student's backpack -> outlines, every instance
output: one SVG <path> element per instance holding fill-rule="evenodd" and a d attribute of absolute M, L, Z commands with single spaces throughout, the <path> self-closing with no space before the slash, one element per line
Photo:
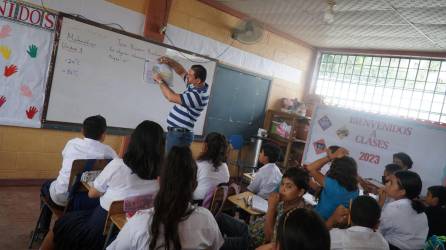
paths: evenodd
<path fill-rule="evenodd" d="M 424 249 L 425 250 L 445 250 L 446 238 L 446 236 L 440 236 L 432 235 L 426 242 Z"/>

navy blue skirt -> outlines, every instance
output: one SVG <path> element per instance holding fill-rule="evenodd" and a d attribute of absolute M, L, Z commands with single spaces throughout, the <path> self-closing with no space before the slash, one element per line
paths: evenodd
<path fill-rule="evenodd" d="M 56 249 L 68 249 L 66 250 L 75 249 L 102 249 L 105 239 L 103 232 L 104 227 L 107 216 L 107 211 L 103 209 L 99 204 L 95 209 L 71 212 L 63 216 L 58 220 L 56 222 L 53 229 L 54 235 L 54 242 L 56 246 Z"/>

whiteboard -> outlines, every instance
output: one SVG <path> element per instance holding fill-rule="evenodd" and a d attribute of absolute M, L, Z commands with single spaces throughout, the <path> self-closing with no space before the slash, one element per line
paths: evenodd
<path fill-rule="evenodd" d="M 144 40 L 140 37 L 110 29 L 89 21 L 82 20 L 77 18 L 64 16 L 62 20 L 47 110 L 46 121 L 81 123 L 88 116 L 100 114 L 106 118 L 108 126 L 120 128 L 135 128 L 142 120 L 151 120 L 157 122 L 165 129 L 167 128 L 167 116 L 173 105 L 164 98 L 159 87 L 144 73 L 147 66 L 163 55 L 168 56 L 179 62 L 187 69 L 194 64 L 202 64 L 207 70 L 207 82 L 210 94 L 216 65 L 216 61 L 200 56 L 193 55 L 166 45 L 161 45 Z M 194 134 L 202 135 L 207 108 L 201 114 L 194 127 Z M 177 93 L 182 93 L 186 88 L 184 81 L 174 73 L 173 90 Z"/>
<path fill-rule="evenodd" d="M 363 112 L 328 106 L 318 106 L 313 115 L 310 130 L 304 152 L 303 164 L 307 164 L 326 155 L 316 147 L 323 141 L 327 146 L 334 145 L 342 146 L 349 150 L 350 154 L 357 162 L 359 174 L 365 178 L 369 177 L 381 180 L 385 165 L 392 163 L 394 153 L 405 152 L 411 157 L 414 163 L 411 170 L 419 174 L 423 182 L 423 191 L 426 192 L 427 187 L 434 185 L 446 185 L 446 128 L 437 125 L 411 120 Z"/>

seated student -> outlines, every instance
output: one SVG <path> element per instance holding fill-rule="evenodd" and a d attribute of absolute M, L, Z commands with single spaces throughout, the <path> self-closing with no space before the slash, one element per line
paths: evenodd
<path fill-rule="evenodd" d="M 330 230 L 331 245 L 331 249 L 337 249 L 354 250 L 358 249 L 379 250 L 385 250 L 389 249 L 389 245 L 382 235 L 375 231 L 378 229 L 381 212 L 381 209 L 376 200 L 368 196 L 359 196 L 353 200 L 351 207 L 350 215 L 352 226 L 346 229 L 342 229 L 334 228 Z M 335 212 L 332 217 L 336 216 L 338 214 Z M 334 221 L 339 221 L 339 219 L 334 219 Z"/>
<path fill-rule="evenodd" d="M 400 153 L 395 153 L 393 156 L 393 163 L 398 165 L 402 167 L 404 171 L 405 170 L 408 170 L 412 168 L 413 162 L 410 156 L 407 154 L 403 152 L 398 152 Z"/>
<path fill-rule="evenodd" d="M 417 173 L 405 170 L 399 171 L 390 176 L 390 181 L 386 183 L 385 190 L 385 194 L 395 200 L 383 207 L 381 216 L 379 229 L 383 236 L 388 241 L 391 248 L 394 247 L 401 249 L 423 249 L 427 237 L 429 228 L 426 214 L 423 212 L 424 208 L 423 204 L 417 199 L 422 189 L 422 181 Z"/>
<path fill-rule="evenodd" d="M 219 249 L 223 243 L 223 239 L 213 216 L 206 208 L 191 205 L 194 190 L 196 186 L 196 165 L 189 148 L 174 146 L 170 151 L 165 165 L 162 170 L 160 180 L 160 189 L 155 199 L 153 208 L 137 212 L 124 226 L 116 238 L 107 249 L 109 250 L 142 249 Z"/>
<path fill-rule="evenodd" d="M 59 172 L 57 179 L 53 181 L 48 181 L 44 183 L 41 190 L 42 194 L 50 197 L 50 202 L 61 207 L 66 207 L 68 200 L 68 187 L 73 161 L 80 159 L 112 159 L 117 157 L 117 155 L 111 147 L 102 143 L 104 141 L 107 127 L 105 118 L 99 115 L 86 118 L 83 123 L 82 132 L 84 137 L 83 139 L 75 138 L 67 142 L 62 152 L 62 166 Z M 48 207 L 44 206 L 40 226 L 40 230 L 44 231 L 48 231 L 51 219 L 52 213 Z"/>
<path fill-rule="evenodd" d="M 193 196 L 194 200 L 203 200 L 206 195 L 210 190 L 216 186 L 221 183 L 225 183 L 229 182 L 230 177 L 228 167 L 225 161 L 226 161 L 227 149 L 228 145 L 225 136 L 221 134 L 213 132 L 207 135 L 204 142 L 203 150 L 197 161 L 197 180 L 198 184 Z"/>
<path fill-rule="evenodd" d="M 425 200 L 428 206 L 425 211 L 428 219 L 429 230 L 428 237 L 433 235 L 442 236 L 446 236 L 446 187 L 442 186 L 430 186 L 428 190 Z"/>
<path fill-rule="evenodd" d="M 298 208 L 290 211 L 280 217 L 277 229 L 277 237 L 276 241 L 256 248 L 256 250 L 293 250 L 297 249 L 302 250 L 330 250 L 330 236 L 323 220 L 316 212 L 305 208 Z"/>
<path fill-rule="evenodd" d="M 385 185 L 389 180 L 390 182 L 390 176 L 394 174 L 395 172 L 403 170 L 403 168 L 399 165 L 392 163 L 394 164 L 389 164 L 385 166 L 385 169 L 382 178 L 382 184 Z M 393 199 L 383 194 L 385 192 L 384 188 L 382 188 L 378 190 L 379 199 L 378 197 L 378 204 L 382 207 L 386 204 L 392 201 L 393 201 Z"/>
<path fill-rule="evenodd" d="M 272 193 L 280 182 L 282 177 L 282 174 L 276 163 L 279 159 L 281 154 L 281 150 L 277 146 L 270 144 L 266 144 L 262 146 L 260 154 L 258 159 L 259 163 L 263 164 L 256 174 L 253 180 L 247 188 L 250 191 L 260 196 L 265 199 L 268 199 L 269 194 Z"/>
<path fill-rule="evenodd" d="M 359 194 L 357 176 L 357 166 L 355 160 L 347 156 L 349 152 L 343 148 L 339 148 L 333 153 L 327 150 L 327 156 L 315 161 L 307 166 L 307 169 L 312 177 L 323 187 L 318 204 L 316 205 L 315 210 L 317 212 L 322 216 L 324 220 L 328 219 L 339 205 L 343 205 L 345 207 L 349 207 L 350 200 L 356 198 Z M 331 160 L 331 166 L 325 176 L 321 173 L 320 169 Z"/>
<path fill-rule="evenodd" d="M 249 229 L 252 239 L 252 244 L 256 246 L 274 241 L 278 219 L 281 215 L 294 208 L 302 208 L 306 206 L 303 196 L 309 188 L 309 176 L 307 172 L 300 168 L 289 168 L 284 174 L 281 181 L 280 188 L 278 193 L 271 193 L 268 199 L 268 209 L 264 218 L 259 218 L 249 225 Z"/>
<path fill-rule="evenodd" d="M 217 222 L 221 231 L 225 236 L 225 242 L 222 248 L 223 250 L 230 249 L 248 249 L 248 246 L 255 247 L 268 242 L 274 241 L 279 217 L 283 214 L 293 209 L 305 207 L 305 203 L 303 196 L 309 188 L 309 176 L 307 172 L 300 168 L 293 167 L 288 169 L 284 174 L 280 186 L 279 193 L 271 193 L 268 200 L 268 209 L 265 217 L 259 217 L 249 225 L 248 229 L 246 224 L 236 219 L 225 214 L 221 214 L 217 216 Z"/>
<path fill-rule="evenodd" d="M 100 197 L 100 205 L 91 210 L 72 212 L 61 217 L 55 224 L 54 228 L 46 237 L 42 245 L 42 249 L 102 249 L 105 240 L 102 233 L 104 228 L 107 214 L 111 204 L 113 201 L 122 200 L 128 197 L 149 194 L 154 194 L 158 191 L 159 187 L 157 180 L 164 154 L 164 132 L 160 125 L 152 121 L 144 121 L 136 127 L 131 136 L 127 151 L 122 159 L 116 158 L 109 163 L 94 181 L 93 186 L 89 191 L 88 195 L 92 198 Z"/>

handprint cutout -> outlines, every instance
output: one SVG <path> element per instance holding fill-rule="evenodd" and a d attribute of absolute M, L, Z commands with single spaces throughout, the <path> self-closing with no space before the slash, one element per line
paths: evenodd
<path fill-rule="evenodd" d="M 38 110 L 35 106 L 31 106 L 27 109 L 29 110 L 26 110 L 26 114 L 28 118 L 29 119 L 33 119 L 34 115 L 38 112 Z"/>
<path fill-rule="evenodd" d="M 9 36 L 11 31 L 12 31 L 11 27 L 9 25 L 5 25 L 1 27 L 0 32 L 0 38 L 5 38 Z"/>
<path fill-rule="evenodd" d="M 6 97 L 4 96 L 0 96 L 0 108 L 6 101 Z"/>
<path fill-rule="evenodd" d="M 33 44 L 29 46 L 27 52 L 31 58 L 36 58 L 38 49 L 36 45 Z"/>
<path fill-rule="evenodd" d="M 18 71 L 17 66 L 12 64 L 13 65 L 5 66 L 4 72 L 4 76 L 8 77 L 14 74 Z"/>
<path fill-rule="evenodd" d="M 10 57 L 11 53 L 11 49 L 9 47 L 2 45 L 0 45 L 0 53 L 5 60 L 8 60 Z"/>
<path fill-rule="evenodd" d="M 32 92 L 28 86 L 26 85 L 21 85 L 20 90 L 22 95 L 28 97 L 32 97 Z"/>

